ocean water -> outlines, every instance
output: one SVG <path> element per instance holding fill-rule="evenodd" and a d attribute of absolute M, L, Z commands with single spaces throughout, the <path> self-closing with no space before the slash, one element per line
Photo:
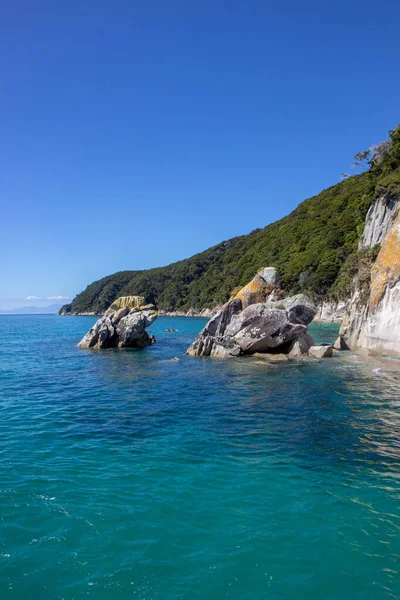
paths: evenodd
<path fill-rule="evenodd" d="M 157 600 L 198 599 L 256 599 L 359 600 L 400 598 L 400 374 L 395 361 L 379 364 L 362 361 L 349 353 L 331 360 L 268 365 L 256 359 L 228 360 L 186 357 L 184 351 L 204 324 L 202 319 L 161 317 L 152 327 L 158 342 L 146 350 L 101 351 L 81 350 L 75 345 L 96 319 L 89 317 L 34 316 L 0 316 L 0 598 L 23 600 L 123 599 Z M 332 341 L 338 332 L 336 325 L 312 325 L 317 341 Z M 164 333 L 169 326 L 180 330 L 176 333 Z"/>

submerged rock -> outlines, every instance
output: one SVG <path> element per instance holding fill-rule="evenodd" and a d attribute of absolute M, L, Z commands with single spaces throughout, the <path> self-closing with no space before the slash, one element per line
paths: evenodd
<path fill-rule="evenodd" d="M 142 348 L 150 345 L 155 342 L 154 336 L 149 336 L 146 330 L 157 318 L 158 314 L 154 306 L 150 304 L 146 305 L 143 297 L 130 296 L 120 298 L 115 301 L 106 312 L 104 316 L 99 319 L 90 330 L 78 344 L 79 348 L 97 348 L 101 349 L 110 348 L 121 348 L 125 347 L 136 348 Z"/>
<path fill-rule="evenodd" d="M 287 354 L 279 353 L 256 353 L 252 355 L 252 358 L 255 357 L 259 359 L 256 363 L 261 364 L 267 362 L 285 362 L 289 360 L 289 356 Z"/>
<path fill-rule="evenodd" d="M 207 324 L 187 351 L 187 354 L 195 356 L 208 356 L 229 357 L 262 352 L 289 353 L 296 356 L 307 352 L 313 341 L 307 334 L 307 326 L 313 319 L 316 309 L 308 298 L 302 294 L 284 299 L 282 290 L 269 281 L 274 280 L 277 284 L 279 280 L 275 269 L 266 268 L 260 271 L 248 285 L 238 291 Z M 300 340 L 295 349 L 293 343 Z"/>

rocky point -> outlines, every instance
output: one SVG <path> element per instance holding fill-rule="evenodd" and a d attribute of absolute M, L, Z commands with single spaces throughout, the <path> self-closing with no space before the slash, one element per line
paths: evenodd
<path fill-rule="evenodd" d="M 304 293 L 286 299 L 280 287 L 278 274 L 274 268 L 269 267 L 261 270 L 250 283 L 236 293 L 210 320 L 187 351 L 187 354 L 194 356 L 213 356 L 222 357 L 239 356 L 258 353 L 278 353 L 293 357 L 308 353 L 309 348 L 313 346 L 314 342 L 307 332 L 307 327 L 316 314 L 316 308 Z"/>
<path fill-rule="evenodd" d="M 103 317 L 101 317 L 78 344 L 79 348 L 96 348 L 100 349 L 113 348 L 142 348 L 150 345 L 155 342 L 154 336 L 150 336 L 146 330 L 157 318 L 158 313 L 153 304 L 146 304 L 145 299 L 139 296 L 128 296 L 117 298 L 106 311 Z"/>

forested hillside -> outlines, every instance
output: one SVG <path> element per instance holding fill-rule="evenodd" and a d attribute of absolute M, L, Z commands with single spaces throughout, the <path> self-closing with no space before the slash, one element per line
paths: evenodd
<path fill-rule="evenodd" d="M 388 191 L 394 194 L 400 194 L 400 126 L 390 133 L 390 141 L 359 154 L 357 159 L 366 165 L 367 170 L 361 174 L 350 177 L 303 202 L 289 215 L 274 223 L 245 235 L 228 240 L 192 257 L 167 266 L 143 271 L 123 271 L 94 282 L 75 298 L 73 302 L 62 309 L 63 313 L 103 312 L 117 296 L 133 294 L 143 295 L 151 302 L 166 310 L 202 309 L 226 301 L 235 287 L 246 284 L 262 266 L 275 266 L 281 275 L 283 287 L 291 293 L 305 291 L 314 298 L 339 298 L 348 292 L 352 272 L 359 258 L 358 241 L 363 229 L 367 210 L 380 192 Z"/>

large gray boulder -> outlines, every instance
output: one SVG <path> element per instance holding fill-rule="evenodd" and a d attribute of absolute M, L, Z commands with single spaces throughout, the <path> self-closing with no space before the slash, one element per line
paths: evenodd
<path fill-rule="evenodd" d="M 273 267 L 265 267 L 257 274 L 267 283 L 273 285 L 277 287 L 280 287 L 280 278 L 277 270 Z"/>
<path fill-rule="evenodd" d="M 305 294 L 297 294 L 297 295 L 288 297 L 281 300 L 268 303 L 274 307 L 284 309 L 288 311 L 289 320 L 294 323 L 308 325 L 315 317 L 317 310 L 315 306 Z"/>
<path fill-rule="evenodd" d="M 307 330 L 306 326 L 290 322 L 288 314 L 286 310 L 272 309 L 268 308 L 266 304 L 255 304 L 248 307 L 232 319 L 225 331 L 225 336 L 234 340 L 240 347 L 244 353 L 264 352 L 278 347 L 291 341 Z"/>
<path fill-rule="evenodd" d="M 271 301 L 271 287 L 265 288 L 264 276 L 268 278 L 270 274 L 268 269 L 264 269 L 246 286 L 239 291 L 236 296 L 227 302 L 207 324 L 187 351 L 187 354 L 195 356 L 210 356 L 227 357 L 258 353 L 277 352 L 288 354 L 292 357 L 307 353 L 309 348 L 314 342 L 307 334 L 307 326 L 311 321 L 316 313 L 316 308 L 307 297 L 303 294 L 277 301 Z M 274 269 L 273 278 L 277 283 L 277 275 Z M 273 284 L 268 284 L 274 288 L 279 289 Z"/>
<path fill-rule="evenodd" d="M 149 336 L 146 330 L 156 319 L 158 314 L 153 305 L 136 306 L 130 309 L 129 303 L 114 311 L 107 310 L 105 315 L 98 320 L 90 330 L 78 344 L 79 348 L 96 348 L 100 349 L 111 348 L 121 348 L 125 347 L 136 348 L 142 348 L 153 344 L 155 340 L 154 336 Z"/>

